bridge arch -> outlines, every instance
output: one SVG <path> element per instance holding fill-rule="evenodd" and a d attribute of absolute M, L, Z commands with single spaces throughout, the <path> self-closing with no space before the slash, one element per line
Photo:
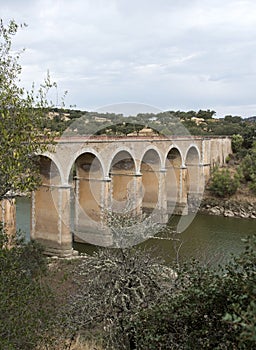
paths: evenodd
<path fill-rule="evenodd" d="M 185 154 L 184 160 L 185 158 L 184 164 L 185 162 L 185 165 L 188 160 L 188 158 L 198 158 L 198 163 L 200 163 L 201 155 L 201 153 L 197 145 L 194 144 L 190 145 Z"/>
<path fill-rule="evenodd" d="M 111 160 L 109 171 L 109 177 L 111 180 L 111 207 L 113 211 L 118 213 L 124 211 L 129 212 L 134 209 L 135 206 L 134 199 L 136 192 L 135 176 L 136 172 L 136 163 L 134 158 L 129 149 L 120 148 L 116 151 Z"/>
<path fill-rule="evenodd" d="M 84 147 L 80 149 L 75 153 L 74 153 L 67 166 L 67 173 L 66 177 L 69 178 L 70 175 L 73 167 L 76 161 L 79 157 L 81 155 L 87 153 L 89 153 L 95 156 L 99 161 L 102 167 L 104 176 L 107 176 L 106 168 L 105 163 L 100 153 L 99 153 L 94 149 L 90 147 L 86 147 L 85 149 Z"/>
<path fill-rule="evenodd" d="M 168 155 L 172 149 L 173 149 L 177 150 L 180 156 L 181 161 L 181 165 L 184 165 L 184 158 L 185 158 L 183 153 L 180 147 L 174 143 L 167 149 L 167 153 L 166 151 L 164 158 L 165 162 L 166 162 Z"/>
<path fill-rule="evenodd" d="M 133 160 L 135 167 L 135 171 L 137 171 L 136 160 L 136 158 L 133 151 L 128 147 L 124 146 L 116 148 L 114 151 L 110 151 L 108 149 L 106 153 L 105 150 L 104 151 L 104 152 L 109 159 L 106 164 L 106 176 L 109 176 L 110 171 L 114 160 L 116 163 L 117 158 L 116 158 L 117 156 L 120 157 L 120 154 L 124 156 Z M 111 154 L 111 157 L 109 157 L 109 154 Z"/>
<path fill-rule="evenodd" d="M 161 153 L 157 147 L 153 145 L 148 145 L 143 152 L 140 158 L 139 163 L 139 169 L 141 169 L 141 164 L 143 160 L 143 159 L 147 152 L 152 151 L 153 153 L 151 154 L 154 154 L 154 152 L 157 154 L 160 161 L 160 167 L 161 169 L 164 168 L 165 164 L 164 166 L 164 161 Z"/>
<path fill-rule="evenodd" d="M 149 213 L 156 209 L 159 201 L 159 191 L 161 163 L 161 157 L 159 152 L 154 148 L 149 148 L 144 154 L 141 160 L 140 167 L 140 172 L 142 176 L 142 211 L 148 213 Z"/>
<path fill-rule="evenodd" d="M 166 155 L 165 167 L 166 171 L 166 189 L 167 207 L 168 213 L 172 213 L 180 199 L 180 195 L 182 190 L 181 185 L 182 187 L 182 181 L 181 177 L 182 165 L 183 161 L 181 152 L 179 148 L 173 145 L 168 151 Z"/>
<path fill-rule="evenodd" d="M 188 197 L 192 197 L 197 195 L 199 191 L 200 171 L 200 152 L 197 146 L 195 145 L 191 145 L 186 152 L 185 165 L 187 169 L 187 187 Z"/>
<path fill-rule="evenodd" d="M 75 232 L 84 232 L 92 222 L 100 222 L 102 213 L 102 185 L 104 176 L 102 164 L 98 157 L 94 153 L 84 150 L 85 152 L 81 153 L 74 161 L 74 167 L 70 168 L 73 173 L 70 177 L 74 179 L 75 186 L 74 187 L 74 212 L 75 220 L 74 224 L 75 228 Z"/>
<path fill-rule="evenodd" d="M 48 169 L 49 171 L 52 170 L 53 174 L 57 171 L 59 175 L 59 184 L 64 184 L 65 182 L 65 177 L 64 172 L 62 168 L 61 164 L 56 156 L 56 154 L 55 153 L 45 152 L 41 154 L 36 155 L 39 157 L 40 174 L 45 171 L 42 166 L 41 161 L 48 159 L 51 163 L 51 165 L 52 169 Z M 46 167 L 47 169 L 47 166 Z"/>

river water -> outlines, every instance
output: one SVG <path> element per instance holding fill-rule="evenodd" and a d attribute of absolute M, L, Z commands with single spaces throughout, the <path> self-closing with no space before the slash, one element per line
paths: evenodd
<path fill-rule="evenodd" d="M 215 266 L 219 264 L 223 265 L 230 260 L 231 254 L 237 255 L 243 250 L 244 246 L 242 239 L 256 232 L 256 221 L 252 219 L 228 218 L 217 216 L 213 216 L 197 214 L 189 226 L 184 232 L 175 234 L 172 233 L 163 235 L 162 239 L 150 239 L 139 246 L 147 249 L 154 248 L 154 254 L 158 254 L 168 263 L 172 262 L 178 256 L 180 261 L 195 258 L 205 263 Z M 25 198 L 17 198 L 17 228 L 26 233 L 26 238 L 29 239 L 30 223 L 30 201 Z M 74 243 L 74 248 L 81 252 L 85 252 L 90 254 L 98 248 L 88 244 L 80 244 Z M 179 219 L 178 217 L 172 217 L 169 223 L 169 232 L 175 232 L 175 228 Z M 174 236 L 175 241 L 171 240 Z"/>

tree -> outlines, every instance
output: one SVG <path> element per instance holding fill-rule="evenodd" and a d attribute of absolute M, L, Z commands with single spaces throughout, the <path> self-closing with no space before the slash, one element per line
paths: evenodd
<path fill-rule="evenodd" d="M 66 322 L 65 329 L 76 334 L 82 333 L 95 327 L 100 328 L 104 343 L 106 349 L 133 349 L 133 335 L 131 329 L 132 320 L 139 311 L 147 308 L 163 297 L 172 286 L 174 278 L 174 274 L 172 270 L 162 265 L 158 259 L 153 257 L 150 252 L 142 251 L 133 248 L 129 249 L 114 249 L 107 248 L 97 251 L 93 257 L 82 259 L 74 272 L 75 280 L 78 285 L 77 291 L 70 301 L 69 306 L 69 310 L 66 314 Z"/>
<path fill-rule="evenodd" d="M 233 177 L 231 174 L 229 170 L 227 169 L 222 169 L 216 168 L 213 172 L 210 183 L 209 190 L 215 195 L 219 197 L 228 197 L 232 195 L 237 191 L 240 181 L 240 177 L 238 173 L 236 173 Z"/>
<path fill-rule="evenodd" d="M 243 159 L 240 165 L 240 169 L 244 180 L 249 182 L 249 186 L 253 193 L 256 193 L 256 142 L 254 142 L 251 149 L 250 150 Z"/>
<path fill-rule="evenodd" d="M 47 339 L 46 334 L 52 327 L 54 316 L 54 308 L 50 301 L 54 301 L 50 290 L 44 282 L 43 276 L 46 271 L 46 260 L 42 253 L 42 248 L 34 242 L 24 245 L 21 240 L 14 238 L 10 249 L 10 238 L 2 230 L 0 226 L 0 330 L 0 349 L 33 350 L 38 343 L 43 343 Z"/>
<path fill-rule="evenodd" d="M 20 57 L 20 53 L 13 53 L 12 44 L 12 39 L 20 27 L 12 19 L 6 27 L 1 19 L 0 22 L 0 138 L 1 142 L 0 147 L 0 200 L 6 197 L 11 193 L 14 193 L 33 190 L 39 182 L 37 159 L 33 156 L 45 150 L 52 141 L 52 137 L 43 127 L 49 105 L 47 101 L 47 93 L 52 87 L 56 87 L 56 84 L 51 84 L 48 74 L 44 85 L 41 85 L 37 93 L 32 85 L 31 92 L 20 86 L 21 82 L 19 78 L 21 71 L 21 67 L 18 61 Z"/>
<path fill-rule="evenodd" d="M 0 18 L 0 201 L 18 192 L 30 191 L 38 185 L 40 181 L 38 161 L 34 155 L 47 150 L 52 141 L 53 135 L 48 133 L 44 128 L 44 121 L 47 116 L 48 107 L 47 96 L 49 89 L 57 85 L 51 83 L 48 75 L 44 83 L 36 93 L 33 85 L 31 91 L 26 91 L 21 85 L 20 79 L 21 67 L 18 62 L 21 53 L 13 53 L 12 44 L 12 39 L 20 27 L 12 19 L 6 27 Z M 0 228 L 0 349 L 18 349 L 31 350 L 37 348 L 37 343 L 46 338 L 45 333 L 48 333 L 49 322 L 54 318 L 49 317 L 53 309 L 48 301 L 52 300 L 48 288 L 44 283 L 42 275 L 46 268 L 46 263 L 42 253 L 42 248 L 34 242 L 24 245 L 14 237 L 8 237 L 1 225 Z"/>
<path fill-rule="evenodd" d="M 206 120 L 211 119 L 212 119 L 212 117 L 217 113 L 213 110 L 206 109 L 208 110 L 204 111 L 206 110 L 200 110 L 197 112 L 197 116 L 198 118 L 202 118 Z"/>
<path fill-rule="evenodd" d="M 242 136 L 239 134 L 233 134 L 232 137 L 232 149 L 234 153 L 235 153 L 239 152 L 242 148 L 242 147 L 244 140 L 243 136 Z"/>

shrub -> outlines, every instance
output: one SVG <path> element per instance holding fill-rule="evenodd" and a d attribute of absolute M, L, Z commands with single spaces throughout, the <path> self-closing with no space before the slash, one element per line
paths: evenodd
<path fill-rule="evenodd" d="M 241 169 L 243 176 L 246 181 L 251 181 L 254 175 L 256 175 L 256 155 L 247 154 L 243 160 L 241 164 Z"/>
<path fill-rule="evenodd" d="M 148 307 L 164 294 L 162 293 L 170 288 L 171 278 L 172 271 L 161 265 L 150 254 L 145 251 L 136 250 L 132 249 L 103 249 L 96 253 L 94 257 L 83 259 L 74 273 L 76 282 L 78 283 L 78 292 L 72 298 L 70 302 L 70 310 L 67 315 L 67 328 L 75 334 L 87 331 L 100 326 L 105 348 L 110 349 L 128 349 L 133 348 L 133 335 L 131 329 L 132 320 L 139 311 Z"/>
<path fill-rule="evenodd" d="M 242 136 L 239 134 L 235 134 L 233 135 L 232 136 L 232 149 L 234 153 L 236 153 L 240 151 L 242 147 L 244 140 L 243 136 Z"/>
<path fill-rule="evenodd" d="M 216 168 L 213 172 L 210 183 L 209 190 L 215 195 L 219 197 L 228 197 L 234 194 L 237 190 L 240 182 L 240 178 L 237 172 L 233 177 L 231 174 L 229 170 L 227 169 L 220 169 Z"/>
<path fill-rule="evenodd" d="M 191 262 L 177 269 L 176 291 L 161 302 L 137 314 L 133 321 L 133 329 L 135 338 L 136 348 L 141 350 L 160 349 L 186 350 L 195 349 L 222 349 L 251 350 L 255 349 L 256 335 L 256 321 L 255 304 L 256 292 L 255 288 L 256 280 L 256 237 L 255 235 L 241 256 L 235 259 L 221 271 L 213 271 L 201 266 L 195 262 Z"/>
<path fill-rule="evenodd" d="M 48 288 L 42 281 L 42 277 L 46 270 L 46 261 L 42 254 L 42 249 L 38 244 L 31 242 L 27 245 L 22 244 L 20 240 L 15 239 L 11 242 L 1 228 L 0 231 L 0 268 L 1 272 L 0 277 L 0 349 L 30 350 L 35 349 L 38 342 L 42 342 L 46 339 L 45 335 L 50 323 L 51 308 L 48 301 L 51 299 L 51 294 Z"/>
<path fill-rule="evenodd" d="M 255 194 L 256 194 L 256 173 L 253 177 L 252 175 L 252 180 L 250 184 L 249 185 L 250 190 Z"/>
<path fill-rule="evenodd" d="M 229 309 L 227 311 L 224 320 L 229 323 L 237 336 L 237 338 L 239 345 L 238 349 L 255 349 L 256 341 L 256 291 L 255 287 L 256 283 L 256 234 L 252 237 L 244 240 L 246 244 L 245 251 L 237 258 L 227 266 L 227 272 L 226 283 L 231 286 L 229 298 L 232 302 Z M 238 287 L 238 290 L 233 288 L 236 283 Z"/>

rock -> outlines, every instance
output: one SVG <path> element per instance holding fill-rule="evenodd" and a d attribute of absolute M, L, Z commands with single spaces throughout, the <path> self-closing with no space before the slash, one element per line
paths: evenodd
<path fill-rule="evenodd" d="M 210 213 L 214 215 L 220 215 L 221 213 L 221 211 L 219 207 L 217 206 L 215 207 L 214 207 L 210 209 Z"/>
<path fill-rule="evenodd" d="M 242 201 L 226 199 L 208 198 L 207 199 L 203 199 L 201 207 L 201 211 L 213 215 L 222 215 L 226 217 L 232 217 L 249 218 L 256 219 L 256 203 L 251 203 L 247 201 Z"/>
<path fill-rule="evenodd" d="M 233 211 L 231 210 L 225 210 L 223 215 L 226 217 L 234 217 L 235 215 Z"/>
<path fill-rule="evenodd" d="M 240 212 L 240 217 L 243 218 L 249 218 L 249 213 L 245 213 L 244 211 L 242 212 Z"/>

